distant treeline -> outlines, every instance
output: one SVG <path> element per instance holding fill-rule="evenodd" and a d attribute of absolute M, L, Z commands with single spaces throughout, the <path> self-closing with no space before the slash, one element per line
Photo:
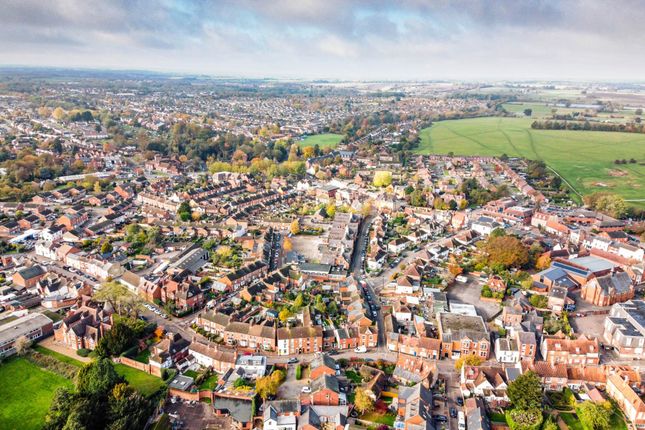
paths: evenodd
<path fill-rule="evenodd" d="M 600 122 L 578 121 L 543 120 L 541 121 L 534 121 L 531 125 L 531 129 L 552 130 L 572 130 L 595 131 L 619 132 L 638 133 L 645 133 L 645 128 L 643 124 L 639 123 L 629 123 L 625 124 Z"/>

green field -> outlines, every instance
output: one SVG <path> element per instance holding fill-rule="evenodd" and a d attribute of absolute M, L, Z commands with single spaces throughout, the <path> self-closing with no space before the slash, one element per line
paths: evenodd
<path fill-rule="evenodd" d="M 304 139 L 297 144 L 302 147 L 318 145 L 321 149 L 327 147 L 335 148 L 340 142 L 344 136 L 340 134 L 326 133 L 328 134 L 321 134 L 309 136 Z"/>
<path fill-rule="evenodd" d="M 503 104 L 504 109 L 509 112 L 517 114 L 524 117 L 523 111 L 528 108 L 532 109 L 532 113 L 531 117 L 525 117 L 533 119 L 551 118 L 555 108 L 557 115 L 573 114 L 575 112 L 583 112 L 588 109 L 579 108 L 556 107 L 553 103 L 533 102 L 512 102 Z M 634 110 L 621 110 L 610 113 L 606 112 L 600 112 L 596 113 L 596 117 L 590 119 L 595 120 L 609 121 L 623 123 L 631 121 L 635 118 L 635 114 Z M 593 112 L 592 108 L 587 110 Z"/>
<path fill-rule="evenodd" d="M 0 429 L 17 429 L 26 430 L 42 428 L 45 416 L 49 408 L 56 389 L 60 387 L 72 387 L 72 382 L 56 374 L 44 370 L 23 358 L 12 358 L 0 365 Z"/>
<path fill-rule="evenodd" d="M 163 381 L 157 377 L 136 369 L 120 364 L 115 364 L 114 366 L 117 373 L 121 376 L 125 378 L 129 385 L 136 389 L 145 396 L 151 396 L 164 387 Z"/>
<path fill-rule="evenodd" d="M 634 158 L 640 163 L 645 163 L 645 134 L 580 131 L 548 130 L 534 130 L 530 128 L 531 119 L 515 118 L 487 117 L 470 119 L 443 121 L 421 131 L 421 142 L 416 152 L 423 154 L 443 154 L 497 156 L 505 153 L 512 158 L 516 156 L 543 160 L 573 186 L 576 191 L 583 195 L 599 191 L 608 191 L 622 196 L 628 200 L 645 200 L 645 166 L 637 164 L 614 165 L 613 160 Z M 631 202 L 637 206 L 645 207 L 645 202 Z"/>

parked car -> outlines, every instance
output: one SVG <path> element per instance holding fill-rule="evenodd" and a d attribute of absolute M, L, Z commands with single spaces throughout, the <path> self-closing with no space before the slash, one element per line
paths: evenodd
<path fill-rule="evenodd" d="M 448 418 L 444 415 L 436 415 L 433 417 L 435 421 L 440 422 L 447 422 L 448 420 Z"/>
<path fill-rule="evenodd" d="M 456 408 L 452 407 L 450 409 L 450 415 L 452 418 L 456 418 L 457 416 L 457 412 Z"/>
<path fill-rule="evenodd" d="M 293 357 L 291 358 L 286 362 L 289 364 L 294 364 L 299 362 L 299 360 L 297 358 Z"/>
<path fill-rule="evenodd" d="M 311 388 L 308 386 L 303 386 L 301 392 L 304 393 L 311 393 Z"/>
<path fill-rule="evenodd" d="M 363 353 L 367 352 L 367 348 L 364 346 L 360 346 L 356 348 L 355 347 L 354 352 L 359 353 Z"/>

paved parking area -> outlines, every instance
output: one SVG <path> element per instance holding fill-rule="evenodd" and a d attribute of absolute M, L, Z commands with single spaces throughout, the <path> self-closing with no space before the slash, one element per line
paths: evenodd
<path fill-rule="evenodd" d="M 287 399 L 299 399 L 301 395 L 301 391 L 303 386 L 307 385 L 308 381 L 306 379 L 296 380 L 295 373 L 296 364 L 289 364 L 287 370 L 287 374 L 286 379 L 283 383 L 279 388 L 278 393 L 278 398 Z"/>
<path fill-rule="evenodd" d="M 480 315 L 486 320 L 491 318 L 500 311 L 501 308 L 499 304 L 492 302 L 485 302 L 480 299 L 482 283 L 476 280 L 469 279 L 469 281 L 465 283 L 456 282 L 447 288 L 447 294 L 449 301 L 452 301 L 474 305 L 479 315 Z"/>
<path fill-rule="evenodd" d="M 290 237 L 290 240 L 292 244 L 292 249 L 299 254 L 303 255 L 307 261 L 319 261 L 322 257 L 319 247 L 323 242 L 323 236 L 303 235 Z"/>
<path fill-rule="evenodd" d="M 604 322 L 607 315 L 592 315 L 581 317 L 577 317 L 570 315 L 569 320 L 571 326 L 575 333 L 580 334 L 584 334 L 588 336 L 594 336 L 600 339 L 602 339 L 604 328 Z"/>

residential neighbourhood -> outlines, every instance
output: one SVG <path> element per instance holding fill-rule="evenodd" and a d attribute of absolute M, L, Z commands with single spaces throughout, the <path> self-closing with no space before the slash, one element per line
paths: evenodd
<path fill-rule="evenodd" d="M 476 97 L 443 96 L 441 86 L 429 85 L 407 97 L 385 96 L 320 84 L 328 96 L 292 94 L 299 107 L 281 97 L 258 97 L 237 88 L 230 94 L 191 92 L 172 86 L 143 93 L 114 92 L 104 84 L 51 83 L 43 107 L 16 93 L 0 99 L 3 174 L 0 222 L 0 370 L 23 365 L 43 379 L 56 374 L 57 388 L 72 389 L 78 369 L 93 368 L 115 373 L 113 383 L 143 415 L 143 428 L 328 429 L 513 429 L 518 412 L 530 414 L 535 428 L 547 423 L 570 429 L 588 403 L 607 404 L 617 428 L 644 428 L 645 260 L 642 219 L 611 215 L 594 207 L 553 201 L 553 174 L 522 157 L 413 153 L 421 129 L 447 115 L 489 115 L 494 106 Z M 70 88 L 80 88 L 93 109 L 55 111 L 48 107 Z M 59 397 L 43 387 L 46 408 L 35 412 L 38 425 L 52 419 Z M 333 146 L 308 145 L 306 139 L 331 133 L 341 136 Z M 521 409 L 517 399 L 536 390 L 539 404 Z M 17 188 L 15 178 L 28 169 L 34 187 Z M 41 175 L 46 163 L 54 163 L 48 178 Z"/>

